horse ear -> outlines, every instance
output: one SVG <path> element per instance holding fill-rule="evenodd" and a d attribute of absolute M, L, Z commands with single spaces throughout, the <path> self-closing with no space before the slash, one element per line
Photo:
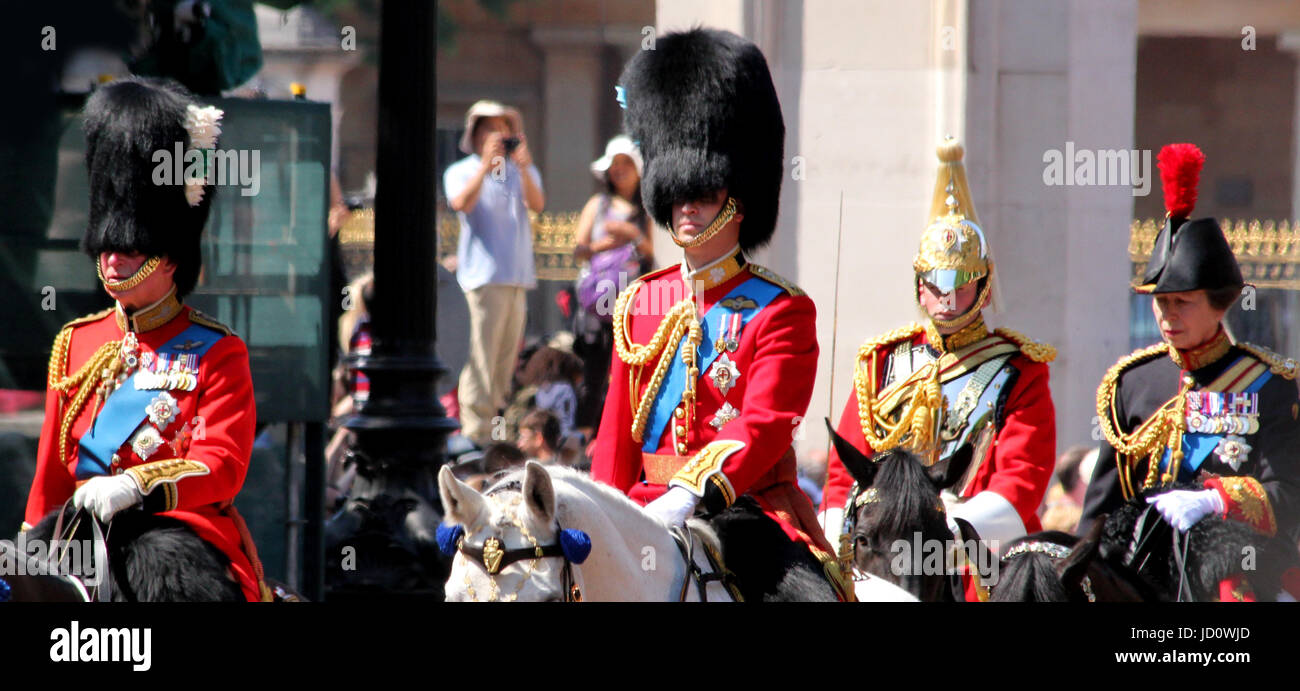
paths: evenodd
<path fill-rule="evenodd" d="M 555 497 L 553 485 L 550 475 L 542 465 L 534 461 L 529 461 L 526 465 L 523 486 L 524 503 L 539 521 L 549 524 L 554 518 L 555 514 Z"/>
<path fill-rule="evenodd" d="M 836 432 L 828 418 L 824 418 L 835 450 L 840 460 L 859 486 L 864 488 L 872 486 L 878 465 Z"/>
<path fill-rule="evenodd" d="M 1097 554 L 1104 522 L 1104 517 L 1095 521 L 1086 536 L 1072 548 L 1070 554 L 1056 566 L 1062 583 L 1071 593 L 1078 589 L 1090 563 Z"/>
<path fill-rule="evenodd" d="M 945 459 L 939 461 L 925 470 L 927 475 L 936 488 L 945 489 L 953 487 L 967 471 L 973 456 L 973 446 L 969 443 L 963 443 Z"/>
<path fill-rule="evenodd" d="M 480 493 L 457 479 L 450 468 L 444 465 L 439 472 L 439 492 L 446 518 L 452 523 L 467 526 L 472 526 L 486 509 L 486 502 Z"/>

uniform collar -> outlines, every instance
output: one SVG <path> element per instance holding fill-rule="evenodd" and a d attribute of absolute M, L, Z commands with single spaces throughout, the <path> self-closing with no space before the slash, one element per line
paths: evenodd
<path fill-rule="evenodd" d="M 182 309 L 181 303 L 176 296 L 175 286 L 161 299 L 150 305 L 140 309 L 128 316 L 119 301 L 114 312 L 117 324 L 123 332 L 131 331 L 138 334 L 153 330 L 165 325 L 181 313 Z"/>
<path fill-rule="evenodd" d="M 925 326 L 927 341 L 937 350 L 941 353 L 957 351 L 981 340 L 988 336 L 988 330 L 981 314 L 977 314 L 976 318 L 970 324 L 955 332 L 946 336 L 941 336 L 932 322 L 927 322 Z"/>
<path fill-rule="evenodd" d="M 1170 347 L 1168 352 L 1172 360 L 1182 369 L 1188 371 L 1194 371 L 1199 370 L 1218 361 L 1228 353 L 1233 344 L 1225 329 L 1220 325 L 1216 335 L 1204 344 L 1188 350 L 1182 350 Z"/>
<path fill-rule="evenodd" d="M 724 283 L 738 275 L 744 267 L 746 263 L 738 243 L 721 257 L 703 266 L 693 270 L 688 269 L 685 259 L 681 265 L 682 280 L 692 289 L 708 290 Z"/>

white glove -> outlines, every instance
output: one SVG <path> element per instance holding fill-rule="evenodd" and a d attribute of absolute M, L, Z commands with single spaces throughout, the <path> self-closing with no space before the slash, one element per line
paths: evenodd
<path fill-rule="evenodd" d="M 844 512 L 842 508 L 829 508 L 818 516 L 819 522 L 823 530 L 825 537 L 834 550 L 838 551 L 840 547 L 840 538 L 843 528 Z"/>
<path fill-rule="evenodd" d="M 681 487 L 671 487 L 660 497 L 647 504 L 644 508 L 645 512 L 655 517 L 669 527 L 684 525 L 687 518 L 692 515 L 699 500 L 694 494 Z"/>
<path fill-rule="evenodd" d="M 1147 503 L 1154 504 L 1163 518 L 1180 532 L 1185 532 L 1203 518 L 1212 513 L 1224 513 L 1226 509 L 1218 491 L 1212 490 L 1175 490 L 1147 498 Z"/>
<path fill-rule="evenodd" d="M 93 477 L 76 490 L 73 496 L 73 504 L 76 509 L 84 509 L 91 512 L 102 522 L 107 522 L 118 512 L 143 501 L 143 495 L 131 475 L 121 475 Z"/>

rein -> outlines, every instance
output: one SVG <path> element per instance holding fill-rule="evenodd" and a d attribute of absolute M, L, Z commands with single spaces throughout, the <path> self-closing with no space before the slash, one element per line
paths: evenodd
<path fill-rule="evenodd" d="M 689 585 L 693 576 L 702 602 L 708 602 L 707 585 L 716 581 L 723 585 L 735 601 L 742 601 L 734 574 L 721 565 L 716 555 L 706 546 L 704 550 L 712 571 L 705 573 L 695 561 L 694 557 L 695 547 L 695 533 L 685 526 L 672 526 L 670 532 L 682 555 L 686 565 L 687 572 L 683 579 L 678 602 L 686 602 Z"/>
<path fill-rule="evenodd" d="M 1176 602 L 1195 602 L 1195 597 L 1188 582 L 1186 567 L 1187 552 L 1190 544 L 1190 536 L 1183 536 L 1160 517 L 1155 505 L 1148 505 L 1134 525 L 1126 553 L 1124 563 L 1140 575 L 1151 555 L 1151 544 L 1153 539 L 1164 530 L 1170 530 L 1172 553 L 1178 576 Z M 1132 563 L 1141 559 L 1136 566 Z"/>
<path fill-rule="evenodd" d="M 72 517 L 71 525 L 64 531 L 64 519 L 70 498 L 59 510 L 51 536 L 51 548 L 63 543 L 64 547 L 59 553 L 51 549 L 45 560 L 39 560 L 35 556 L 19 552 L 15 546 L 6 541 L 0 543 L 0 549 L 11 554 L 14 562 L 24 561 L 28 575 L 45 575 L 71 583 L 85 601 L 110 602 L 112 593 L 106 542 L 111 526 L 103 526 L 94 515 L 79 509 Z M 64 573 L 61 564 L 66 555 L 66 547 L 80 525 L 83 512 L 89 521 L 92 535 L 94 569 L 99 584 L 88 589 L 80 578 L 70 573 Z"/>

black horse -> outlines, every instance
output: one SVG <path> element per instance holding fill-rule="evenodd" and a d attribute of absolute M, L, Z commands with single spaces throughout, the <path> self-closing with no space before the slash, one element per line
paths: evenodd
<path fill-rule="evenodd" d="M 995 602 L 1133 602 L 1159 599 L 1154 590 L 1126 567 L 1119 565 L 1113 566 L 1097 557 L 1103 523 L 1099 520 L 1083 539 L 1060 531 L 1045 531 L 1025 536 L 1010 543 L 1000 563 L 999 577 L 989 600 Z"/>
<path fill-rule="evenodd" d="M 1280 592 L 1283 571 L 1298 564 L 1295 549 L 1284 540 L 1262 536 L 1247 524 L 1213 515 L 1204 518 L 1182 534 L 1167 523 L 1145 499 L 1173 489 L 1200 489 L 1190 486 L 1152 490 L 1125 503 L 1116 512 L 1095 522 L 1088 536 L 1081 540 L 1057 532 L 1037 533 L 1010 544 L 993 601 L 1210 601 L 1218 599 L 1220 583 L 1234 576 L 1244 576 L 1260 600 L 1272 600 Z M 1038 543 L 1034 549 L 1017 550 L 1017 545 Z"/>
<path fill-rule="evenodd" d="M 972 454 L 971 447 L 965 444 L 948 458 L 926 467 L 917 456 L 899 448 L 868 457 L 836 433 L 828 421 L 827 426 L 840 459 L 857 484 L 852 530 L 854 565 L 860 571 L 878 576 L 904 589 L 922 601 L 965 601 L 960 575 L 946 563 L 946 547 L 957 538 L 949 528 L 940 492 L 955 485 L 967 470 Z M 974 555 L 967 549 L 968 557 L 978 563 L 991 564 L 991 557 L 973 527 L 962 519 L 957 519 L 963 545 L 976 545 Z M 946 546 L 939 554 L 943 568 L 933 568 L 934 554 L 928 554 L 929 560 L 913 554 L 914 549 L 937 545 Z"/>
<path fill-rule="evenodd" d="M 822 565 L 803 543 L 792 540 L 776 522 L 766 515 L 752 497 L 740 496 L 733 505 L 715 515 L 705 518 L 717 536 L 726 568 L 735 576 L 735 584 L 745 602 L 834 602 L 839 598 L 827 579 Z"/>
<path fill-rule="evenodd" d="M 114 601 L 182 602 L 244 602 L 245 598 L 237 581 L 230 575 L 228 558 L 182 522 L 172 518 L 137 510 L 118 512 L 105 528 L 105 551 L 107 558 L 107 573 L 94 574 Z M 62 542 L 76 540 L 88 547 L 95 542 L 90 517 L 67 506 L 64 511 L 64 535 L 54 535 L 60 511 L 52 512 L 25 534 L 25 541 L 42 540 L 48 546 L 57 538 Z M 51 582 L 37 581 L 13 599 L 61 599 L 66 590 Z M 50 585 L 49 590 L 37 586 Z"/>

